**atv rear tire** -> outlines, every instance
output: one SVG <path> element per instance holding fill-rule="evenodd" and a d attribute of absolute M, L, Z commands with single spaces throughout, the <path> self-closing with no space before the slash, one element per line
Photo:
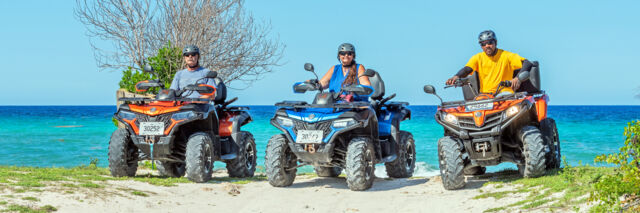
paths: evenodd
<path fill-rule="evenodd" d="M 158 171 L 161 176 L 176 177 L 180 177 L 184 176 L 185 172 L 185 167 L 184 163 L 173 162 L 163 161 L 157 161 L 157 162 L 156 166 Z"/>
<path fill-rule="evenodd" d="M 347 149 L 346 162 L 346 176 L 348 187 L 354 191 L 361 191 L 369 189 L 372 185 L 375 178 L 375 153 L 373 145 L 368 138 L 362 137 L 358 137 L 351 139 Z"/>
<path fill-rule="evenodd" d="M 237 144 L 242 144 L 243 147 L 241 147 L 236 158 L 231 160 L 226 163 L 227 170 L 230 177 L 238 177 L 242 178 L 247 177 L 253 177 L 256 167 L 256 161 L 257 155 L 256 146 L 254 138 L 252 134 L 246 131 L 241 131 L 238 138 L 241 141 Z"/>
<path fill-rule="evenodd" d="M 341 174 L 342 170 L 342 168 L 338 167 L 326 167 L 316 166 L 318 167 L 314 167 L 316 174 L 320 177 L 337 177 Z"/>
<path fill-rule="evenodd" d="M 523 155 L 525 160 L 524 164 L 518 165 L 519 171 L 523 176 L 527 178 L 532 177 L 537 177 L 543 175 L 546 167 L 545 158 L 545 154 L 546 146 L 543 139 L 542 135 L 539 129 L 533 126 L 525 126 L 520 130 L 519 135 L 521 140 L 523 144 Z"/>
<path fill-rule="evenodd" d="M 476 167 L 471 167 L 463 170 L 464 175 L 481 175 L 485 174 L 486 170 L 486 167 L 478 166 L 474 166 Z"/>
<path fill-rule="evenodd" d="M 446 136 L 439 139 L 438 144 L 438 152 L 440 171 L 443 184 L 444 188 L 448 190 L 454 190 L 459 189 L 464 187 L 465 183 L 463 172 L 464 165 L 462 155 L 462 147 L 458 139 L 448 136 Z"/>
<path fill-rule="evenodd" d="M 138 164 L 138 149 L 132 142 L 129 136 L 129 132 L 123 128 L 119 128 L 113 132 L 109 144 L 109 150 L 108 154 L 109 168 L 112 176 L 117 177 L 129 176 L 130 177 L 135 176 L 137 170 Z"/>
<path fill-rule="evenodd" d="M 389 177 L 398 178 L 407 178 L 412 176 L 415 168 L 416 157 L 415 144 L 413 136 L 411 133 L 404 131 L 400 131 L 398 144 L 400 148 L 398 152 L 398 157 L 394 161 L 386 163 L 385 164 L 386 171 Z"/>
<path fill-rule="evenodd" d="M 555 120 L 551 118 L 547 118 L 542 120 L 540 124 L 540 130 L 543 136 L 545 143 L 549 149 L 549 151 L 545 153 L 546 165 L 546 170 L 560 168 L 561 162 L 562 161 L 561 157 L 560 142 L 558 132 L 556 125 Z"/>
<path fill-rule="evenodd" d="M 190 136 L 187 142 L 186 157 L 186 170 L 187 178 L 192 181 L 199 183 L 206 182 L 211 179 L 212 175 L 213 165 L 213 146 L 211 137 L 207 133 L 201 132 L 196 132 Z"/>
<path fill-rule="evenodd" d="M 285 135 L 279 134 L 274 136 L 268 141 L 265 159 L 265 166 L 268 180 L 271 185 L 277 187 L 283 187 L 290 186 L 293 182 L 296 176 L 297 168 L 297 157 L 291 150 L 288 144 Z"/>

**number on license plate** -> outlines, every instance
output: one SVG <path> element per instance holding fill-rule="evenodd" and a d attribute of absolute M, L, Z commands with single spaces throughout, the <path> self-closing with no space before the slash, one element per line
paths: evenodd
<path fill-rule="evenodd" d="M 321 143 L 323 138 L 323 131 L 317 130 L 298 130 L 297 134 L 296 143 Z"/>
<path fill-rule="evenodd" d="M 480 104 L 468 105 L 466 107 L 466 111 L 468 112 L 480 110 L 485 110 L 492 109 L 493 107 L 493 103 L 484 103 Z"/>
<path fill-rule="evenodd" d="M 164 123 L 162 122 L 142 122 L 140 123 L 140 127 L 139 134 L 142 135 L 163 135 L 164 133 Z"/>

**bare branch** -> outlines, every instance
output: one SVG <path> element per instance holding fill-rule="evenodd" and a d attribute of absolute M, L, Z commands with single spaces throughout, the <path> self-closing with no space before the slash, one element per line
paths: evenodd
<path fill-rule="evenodd" d="M 103 70 L 116 70 L 128 67 L 143 67 L 146 58 L 155 55 L 157 51 L 169 42 L 177 48 L 190 44 L 198 45 L 201 50 L 201 65 L 218 72 L 220 77 L 228 84 L 240 84 L 240 87 L 230 86 L 230 88 L 246 88 L 265 74 L 273 71 L 273 67 L 278 66 L 282 56 L 284 45 L 278 42 L 278 38 L 270 38 L 271 23 L 257 23 L 253 16 L 245 11 L 243 0 L 107 0 L 92 3 L 85 0 L 77 0 L 75 14 L 80 21 L 87 26 L 87 35 L 93 38 L 112 42 L 112 48 L 100 47 L 92 40 L 92 45 L 97 64 Z"/>

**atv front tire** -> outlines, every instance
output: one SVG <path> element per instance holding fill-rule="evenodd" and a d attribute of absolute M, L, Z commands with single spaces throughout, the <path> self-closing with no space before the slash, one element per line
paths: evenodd
<path fill-rule="evenodd" d="M 238 177 L 242 178 L 247 177 L 253 177 L 256 167 L 256 161 L 257 155 L 256 146 L 254 138 L 252 134 L 246 131 L 241 131 L 238 138 L 243 147 L 241 147 L 236 158 L 228 161 L 226 165 L 227 170 L 230 177 Z"/>
<path fill-rule="evenodd" d="M 320 177 L 337 177 L 341 174 L 342 170 L 342 168 L 338 167 L 326 167 L 316 166 L 318 167 L 314 167 L 316 174 Z"/>
<path fill-rule="evenodd" d="M 368 138 L 362 137 L 356 137 L 351 140 L 347 148 L 346 163 L 346 176 L 348 187 L 354 191 L 361 191 L 369 189 L 372 185 L 375 178 L 375 152 L 372 144 Z"/>
<path fill-rule="evenodd" d="M 551 169 L 555 169 L 560 167 L 562 159 L 561 158 L 560 142 L 558 132 L 556 125 L 555 120 L 551 118 L 546 118 L 540 122 L 540 130 L 542 134 L 545 143 L 549 149 L 549 151 L 545 153 L 546 165 L 547 170 Z"/>
<path fill-rule="evenodd" d="M 161 176 L 176 177 L 180 177 L 184 176 L 185 172 L 185 167 L 184 163 L 173 162 L 165 161 L 157 161 L 157 162 L 156 166 L 158 171 Z"/>
<path fill-rule="evenodd" d="M 296 176 L 297 168 L 297 157 L 288 146 L 286 137 L 282 133 L 274 136 L 268 141 L 265 159 L 265 167 L 269 183 L 273 186 L 278 187 L 283 187 L 290 186 L 293 182 Z"/>
<path fill-rule="evenodd" d="M 443 184 L 444 188 L 448 190 L 454 190 L 459 189 L 464 187 L 465 183 L 463 172 L 464 165 L 462 155 L 462 148 L 459 139 L 454 138 L 449 136 L 446 136 L 439 139 L 438 144 L 438 154 L 440 171 Z"/>
<path fill-rule="evenodd" d="M 411 177 L 414 171 L 415 167 L 416 157 L 415 144 L 414 139 L 411 133 L 404 131 L 400 131 L 398 145 L 401 148 L 398 152 L 398 157 L 394 161 L 386 163 L 385 164 L 386 171 L 389 177 L 398 178 L 406 178 Z"/>
<path fill-rule="evenodd" d="M 187 141 L 186 158 L 186 170 L 187 178 L 192 181 L 199 183 L 206 182 L 211 179 L 212 175 L 213 165 L 213 146 L 211 137 L 206 133 L 202 132 L 198 132 L 191 135 Z"/>
<path fill-rule="evenodd" d="M 117 177 L 129 176 L 130 177 L 135 176 L 137 170 L 138 164 L 138 149 L 132 142 L 129 136 L 129 132 L 123 128 L 119 128 L 113 132 L 109 144 L 109 150 L 108 154 L 109 168 L 112 176 Z"/>
<path fill-rule="evenodd" d="M 524 126 L 520 131 L 519 135 L 521 140 L 523 144 L 523 154 L 525 162 L 522 164 L 518 165 L 518 167 L 520 174 L 527 178 L 532 177 L 537 177 L 543 175 L 546 167 L 545 153 L 546 147 L 541 133 L 539 129 L 533 126 Z"/>

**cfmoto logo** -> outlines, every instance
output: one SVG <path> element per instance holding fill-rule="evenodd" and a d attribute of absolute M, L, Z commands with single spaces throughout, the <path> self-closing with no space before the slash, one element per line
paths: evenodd
<path fill-rule="evenodd" d="M 307 117 L 310 119 L 314 119 L 315 118 L 315 114 L 311 114 Z"/>
<path fill-rule="evenodd" d="M 155 112 L 156 110 L 155 106 L 154 108 L 153 106 L 150 110 L 150 112 Z"/>

